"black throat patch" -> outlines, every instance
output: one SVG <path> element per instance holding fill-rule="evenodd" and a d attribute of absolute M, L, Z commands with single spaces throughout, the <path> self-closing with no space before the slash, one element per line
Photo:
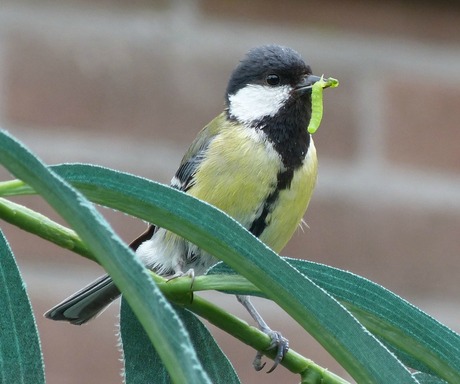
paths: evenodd
<path fill-rule="evenodd" d="M 310 135 L 307 130 L 311 114 L 311 106 L 310 95 L 305 95 L 300 98 L 291 98 L 281 110 L 274 116 L 269 116 L 265 117 L 256 123 L 254 128 L 262 130 L 281 157 L 285 168 L 290 169 L 295 169 L 302 164 L 310 144 Z"/>
<path fill-rule="evenodd" d="M 260 214 L 252 223 L 248 230 L 254 235 L 259 237 L 267 226 L 271 223 L 268 217 L 275 206 L 281 191 L 290 188 L 294 173 L 302 165 L 310 145 L 310 135 L 307 130 L 307 128 L 311 114 L 311 110 L 310 95 L 306 95 L 301 99 L 294 99 L 281 109 L 277 115 L 272 117 L 266 117 L 259 121 L 253 128 L 262 130 L 281 157 L 284 167 L 277 175 L 277 184 L 274 190 L 269 194 L 264 203 Z"/>
<path fill-rule="evenodd" d="M 308 150 L 310 143 L 310 135 L 307 130 L 311 115 L 311 94 L 305 94 L 301 96 L 292 96 L 275 116 L 266 116 L 259 120 L 251 122 L 250 128 L 260 130 L 264 132 L 267 138 L 281 157 L 284 167 L 288 169 L 295 169 L 302 164 Z M 234 116 L 230 115 L 228 107 L 226 110 L 227 119 L 236 123 L 241 124 Z"/>

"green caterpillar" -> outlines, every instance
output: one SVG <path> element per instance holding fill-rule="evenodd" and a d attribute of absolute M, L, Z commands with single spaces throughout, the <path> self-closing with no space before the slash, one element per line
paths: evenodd
<path fill-rule="evenodd" d="M 312 109 L 310 121 L 307 129 L 310 134 L 314 134 L 317 130 L 321 122 L 323 114 L 323 89 L 329 87 L 334 88 L 338 86 L 340 82 L 336 79 L 332 78 L 325 79 L 321 75 L 321 79 L 312 85 L 311 101 Z"/>

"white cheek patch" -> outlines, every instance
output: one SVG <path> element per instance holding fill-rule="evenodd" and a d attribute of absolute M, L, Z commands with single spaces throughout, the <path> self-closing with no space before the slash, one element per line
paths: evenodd
<path fill-rule="evenodd" d="M 270 87 L 265 85 L 251 85 L 251 84 L 239 90 L 236 94 L 229 96 L 229 112 L 231 116 L 235 118 L 240 122 L 248 124 L 266 117 L 270 117 L 275 116 L 288 99 L 290 95 L 291 87 L 287 86 Z"/>

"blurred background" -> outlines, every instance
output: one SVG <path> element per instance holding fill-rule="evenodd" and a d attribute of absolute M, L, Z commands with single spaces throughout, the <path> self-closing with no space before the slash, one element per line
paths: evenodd
<path fill-rule="evenodd" d="M 318 186 L 305 219 L 310 228 L 297 233 L 282 254 L 329 264 L 365 276 L 404 297 L 455 330 L 460 331 L 460 257 L 460 3 L 453 1 L 371 1 L 349 0 L 315 1 L 286 0 L 224 1 L 71 0 L 53 1 L 2 0 L 0 11 L 0 124 L 48 163 L 92 162 L 168 183 L 190 142 L 204 125 L 222 110 L 224 94 L 229 74 L 248 49 L 259 44 L 276 43 L 294 47 L 311 65 L 315 74 L 339 78 L 340 88 L 326 91 L 323 124 L 315 136 L 320 162 Z M 49 384 L 121 383 L 117 330 L 117 304 L 87 326 L 79 327 L 43 320 L 43 312 L 103 272 L 97 265 L 1 222 L 26 280 L 41 333 Z M 257 304 L 271 326 L 290 338 L 292 348 L 338 374 L 345 374 L 326 352 L 302 331 L 272 303 L 260 300 Z M 251 364 L 255 352 L 215 330 L 218 341 L 230 357 L 244 383 L 297 382 L 282 366 L 270 375 L 253 372 Z M 145 228 L 144 223 L 108 210 L 102 210 L 117 232 L 128 241 Z M 249 321 L 248 317 L 232 297 L 215 294 L 210 298 Z M 15 200 L 57 218 L 39 197 Z M 2 169 L 1 180 L 10 178 Z"/>

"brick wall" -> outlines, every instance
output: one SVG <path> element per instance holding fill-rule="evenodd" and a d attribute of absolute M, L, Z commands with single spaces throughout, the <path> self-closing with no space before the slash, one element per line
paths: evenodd
<path fill-rule="evenodd" d="M 102 164 L 168 183 L 184 151 L 199 129 L 221 110 L 228 74 L 249 47 L 270 41 L 295 47 L 311 64 L 315 73 L 340 78 L 340 88 L 325 92 L 325 117 L 315 139 L 320 159 L 319 184 L 306 218 L 310 228 L 295 235 L 283 254 L 318 261 L 356 272 L 380 283 L 407 298 L 459 331 L 458 281 L 460 274 L 460 129 L 460 62 L 458 9 L 419 3 L 418 7 L 401 2 L 320 2 L 287 1 L 277 18 L 277 2 L 215 2 L 82 1 L 44 2 L 6 1 L 0 10 L 0 123 L 49 163 L 82 161 Z M 114 308 L 88 326 L 78 328 L 42 320 L 40 313 L 100 273 L 97 266 L 1 223 L 26 276 L 41 330 L 49 383 L 120 383 Z M 335 371 L 342 372 L 311 339 L 298 340 L 298 329 L 269 302 L 259 304 L 276 329 L 288 330 L 294 348 Z M 252 352 L 218 333 L 218 337 L 238 369 L 244 382 L 260 382 L 260 375 L 251 371 Z M 104 210 L 116 229 L 127 241 L 144 228 L 142 223 Z M 19 200 L 52 215 L 38 197 Z M 213 295 L 242 316 L 246 316 L 231 298 Z M 268 382 L 283 380 L 282 368 L 263 381 Z"/>

